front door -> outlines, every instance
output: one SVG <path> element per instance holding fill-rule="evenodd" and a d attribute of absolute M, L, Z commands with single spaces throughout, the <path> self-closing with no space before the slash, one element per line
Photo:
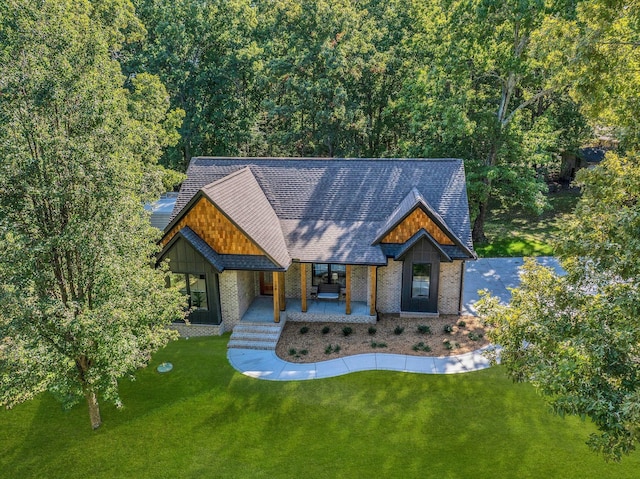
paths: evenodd
<path fill-rule="evenodd" d="M 273 296 L 273 274 L 270 272 L 260 272 L 259 276 L 260 286 L 260 294 L 266 296 Z"/>

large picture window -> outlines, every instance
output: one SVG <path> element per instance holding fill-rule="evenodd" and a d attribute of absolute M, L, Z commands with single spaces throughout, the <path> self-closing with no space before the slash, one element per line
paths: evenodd
<path fill-rule="evenodd" d="M 312 284 L 316 286 L 323 283 L 326 284 L 338 284 L 345 288 L 346 284 L 346 266 L 338 264 L 328 264 L 314 263 L 312 266 Z"/>
<path fill-rule="evenodd" d="M 189 309 L 193 308 L 197 310 L 208 310 L 207 291 L 206 278 L 204 274 L 194 274 L 172 273 L 169 277 L 170 286 L 178 288 L 182 294 L 188 295 L 189 299 Z"/>
<path fill-rule="evenodd" d="M 411 297 L 415 299 L 428 299 L 430 294 L 430 287 L 431 265 L 430 263 L 414 263 L 412 266 L 412 282 Z"/>

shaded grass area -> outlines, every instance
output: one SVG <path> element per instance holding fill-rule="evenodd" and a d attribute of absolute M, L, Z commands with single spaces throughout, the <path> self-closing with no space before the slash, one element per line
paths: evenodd
<path fill-rule="evenodd" d="M 551 209 L 538 216 L 520 209 L 508 209 L 494 203 L 491 207 L 485 227 L 488 243 L 475 245 L 476 251 L 480 257 L 548 256 L 554 254 L 553 243 L 560 232 L 560 226 L 566 216 L 572 213 L 579 197 L 579 191 L 572 189 L 549 194 L 548 198 Z"/>
<path fill-rule="evenodd" d="M 65 411 L 47 394 L 12 410 L 0 412 L 0 477 L 18 478 L 166 478 L 293 478 L 427 477 L 450 478 L 491 477 L 636 478 L 640 464 L 640 453 L 624 459 L 621 464 L 609 464 L 588 451 L 584 443 L 593 427 L 575 418 L 562 419 L 552 414 L 530 386 L 511 382 L 500 367 L 468 374 L 439 376 L 379 371 L 363 372 L 331 379 L 295 382 L 269 382 L 244 377 L 231 368 L 226 359 L 226 343 L 229 336 L 175 341 L 156 355 L 150 367 L 137 373 L 137 381 L 123 381 L 122 392 L 125 408 L 119 411 L 103 404 L 103 426 L 96 432 L 91 431 L 85 405 Z M 172 361 L 174 370 L 161 376 L 154 369 L 162 361 Z"/>

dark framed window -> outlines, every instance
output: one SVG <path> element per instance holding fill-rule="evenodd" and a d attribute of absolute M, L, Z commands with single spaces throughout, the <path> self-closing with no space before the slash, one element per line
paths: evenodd
<path fill-rule="evenodd" d="M 430 287 L 431 265 L 430 263 L 413 263 L 412 269 L 411 297 L 417 299 L 428 299 L 430 295 Z"/>
<path fill-rule="evenodd" d="M 208 311 L 208 301 L 206 275 L 202 274 L 193 274 L 173 273 L 169 275 L 169 286 L 177 287 L 182 294 L 188 295 L 189 299 L 189 309 L 193 308 L 197 310 Z"/>
<path fill-rule="evenodd" d="M 330 284 L 339 284 L 344 288 L 346 285 L 346 266 L 338 264 L 330 264 L 314 263 L 312 266 L 312 283 L 314 287 L 321 283 Z"/>

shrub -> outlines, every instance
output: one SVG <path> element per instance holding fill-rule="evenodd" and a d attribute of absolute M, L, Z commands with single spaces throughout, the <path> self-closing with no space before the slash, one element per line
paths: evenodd
<path fill-rule="evenodd" d="M 368 330 L 368 334 L 371 335 L 375 335 L 377 331 L 378 330 L 374 327 L 369 327 Z"/>
<path fill-rule="evenodd" d="M 336 346 L 328 345 L 325 349 L 325 354 L 330 354 L 333 352 L 338 353 L 341 349 L 340 345 L 334 345 Z"/>
<path fill-rule="evenodd" d="M 371 343 L 371 347 L 375 349 L 376 348 L 386 348 L 387 346 L 387 344 L 383 342 L 379 342 L 372 341 Z"/>
<path fill-rule="evenodd" d="M 453 346 L 449 340 L 445 340 L 443 343 L 444 347 L 448 350 L 449 350 L 453 349 Z"/>
<path fill-rule="evenodd" d="M 301 356 L 302 355 L 306 355 L 308 354 L 308 350 L 304 349 L 300 351 Z"/>
<path fill-rule="evenodd" d="M 325 335 L 329 333 L 330 331 L 330 327 L 328 326 L 324 326 L 321 331 L 323 335 Z"/>
<path fill-rule="evenodd" d="M 448 324 L 446 325 L 444 325 L 443 330 L 445 333 L 449 334 L 453 333 L 453 326 Z"/>
<path fill-rule="evenodd" d="M 398 325 L 398 326 L 395 327 L 394 332 L 395 335 L 399 335 L 403 333 L 404 332 L 404 328 Z"/>
<path fill-rule="evenodd" d="M 306 334 L 309 330 L 310 329 L 306 326 L 304 326 L 300 328 L 300 334 Z"/>
<path fill-rule="evenodd" d="M 297 353 L 296 349 L 292 348 L 288 350 L 288 352 L 290 356 L 295 356 Z"/>
<path fill-rule="evenodd" d="M 466 326 L 466 322 L 464 320 L 460 320 L 457 324 L 459 327 L 464 328 Z"/>
<path fill-rule="evenodd" d="M 418 351 L 429 352 L 431 351 L 431 347 L 429 345 L 425 345 L 423 342 L 419 342 L 412 347 L 413 351 Z"/>
<path fill-rule="evenodd" d="M 352 334 L 353 330 L 351 327 L 347 326 L 344 326 L 342 330 L 343 335 L 346 337 Z"/>
<path fill-rule="evenodd" d="M 483 337 L 483 334 L 481 333 L 477 333 L 473 331 L 470 331 L 468 335 L 469 340 L 473 341 L 477 341 Z"/>
<path fill-rule="evenodd" d="M 418 333 L 423 334 L 431 334 L 431 330 L 430 326 L 426 325 L 419 325 L 417 328 Z"/>

